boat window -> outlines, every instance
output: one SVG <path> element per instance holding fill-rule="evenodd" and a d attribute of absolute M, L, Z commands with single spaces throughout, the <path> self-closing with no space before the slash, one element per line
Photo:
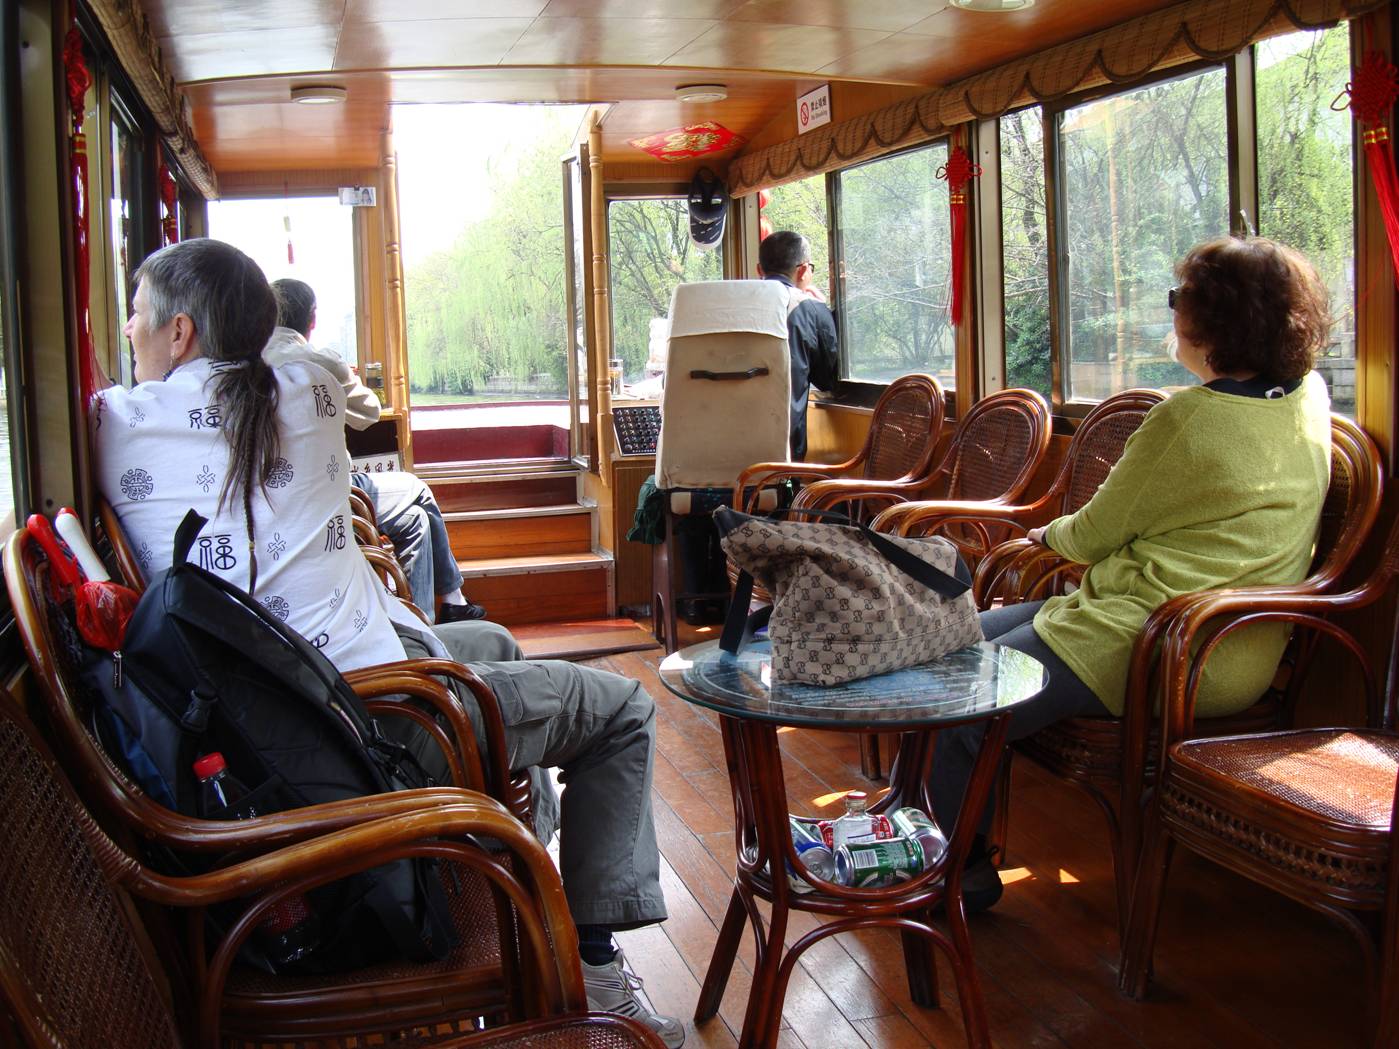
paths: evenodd
<path fill-rule="evenodd" d="M 1043 114 L 1039 106 L 1004 115 L 999 122 L 999 142 L 1006 386 L 1034 389 L 1049 400 L 1052 391 L 1048 236 L 1043 147 Z"/>
<path fill-rule="evenodd" d="M 810 243 L 816 286 L 834 303 L 835 284 L 830 265 L 830 227 L 826 175 L 817 175 L 766 190 L 767 197 L 761 213 L 771 231 L 791 230 L 806 236 Z"/>
<path fill-rule="evenodd" d="M 318 348 L 333 352 L 349 363 L 358 362 L 352 207 L 341 205 L 337 196 L 281 197 L 272 198 L 238 199 L 210 202 L 208 210 L 209 236 L 232 243 L 255 260 L 270 281 L 288 277 L 303 281 L 313 289 L 317 300 L 316 323 L 309 341 Z"/>
<path fill-rule="evenodd" d="M 1259 202 L 1259 233 L 1299 248 L 1314 264 L 1330 290 L 1333 325 L 1330 344 L 1316 366 L 1330 387 L 1333 410 L 1354 417 L 1356 405 L 1356 309 L 1352 129 L 1350 112 L 1332 110 L 1331 102 L 1351 77 L 1349 28 L 1343 24 L 1328 30 L 1290 34 L 1259 43 L 1255 48 Z"/>
<path fill-rule="evenodd" d="M 845 378 L 883 384 L 909 372 L 930 372 L 949 390 L 955 386 L 954 356 L 955 334 L 948 313 L 950 262 L 950 215 L 947 183 L 936 175 L 949 155 L 945 143 L 940 142 L 843 170 L 836 175 L 836 217 L 840 283 L 838 305 Z M 824 279 L 818 270 L 815 281 Z"/>
<path fill-rule="evenodd" d="M 393 112 L 394 142 L 398 156 L 399 198 L 411 402 L 415 407 L 470 402 L 547 401 L 557 405 L 557 426 L 567 427 L 568 351 L 566 272 L 562 245 L 564 217 L 559 175 L 560 158 L 571 150 L 583 112 L 583 107 L 488 104 L 395 105 Z"/>
<path fill-rule="evenodd" d="M 137 210 L 142 200 L 141 192 L 145 189 L 139 177 L 144 150 L 140 135 L 114 106 L 109 124 L 112 173 L 108 206 L 109 234 L 107 240 L 114 288 L 115 330 L 122 333 L 129 316 L 131 299 L 135 289 L 131 283 L 131 275 L 144 254 Z M 120 381 L 127 386 L 134 382 L 133 363 L 130 353 L 119 353 Z M 95 211 L 88 221 L 98 221 Z M 90 297 L 95 304 L 97 295 Z"/>
<path fill-rule="evenodd" d="M 1195 384 L 1192 376 L 1167 355 L 1173 325 L 1166 294 L 1174 282 L 1173 265 L 1195 244 L 1228 231 L 1230 208 L 1224 69 L 1215 68 L 1086 103 L 1058 115 L 1060 178 L 1065 209 L 1064 240 L 1069 261 L 1061 277 L 1066 287 L 1061 330 L 1067 332 L 1067 393 L 1074 400 L 1098 400 L 1133 386 L 1168 387 Z"/>
<path fill-rule="evenodd" d="M 623 361 L 624 381 L 638 396 L 659 396 L 668 328 L 666 324 L 673 289 L 682 283 L 723 279 L 722 253 L 716 248 L 701 249 L 691 240 L 688 204 L 683 197 L 615 199 L 608 202 L 608 225 L 611 290 L 613 355 Z M 649 380 L 655 388 L 644 385 Z"/>

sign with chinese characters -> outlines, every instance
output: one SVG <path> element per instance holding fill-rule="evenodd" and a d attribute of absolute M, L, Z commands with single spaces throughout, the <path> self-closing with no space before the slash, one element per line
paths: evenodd
<path fill-rule="evenodd" d="M 672 129 L 634 140 L 630 140 L 628 144 L 651 155 L 664 162 L 674 162 L 723 151 L 740 146 L 747 140 L 712 120 L 696 124 Z"/>
<path fill-rule="evenodd" d="M 797 101 L 797 127 L 799 135 L 831 121 L 831 104 L 829 83 L 801 96 Z"/>
<path fill-rule="evenodd" d="M 354 206 L 376 206 L 376 188 L 371 186 L 355 186 L 353 187 L 339 187 L 339 201 L 341 205 Z"/>
<path fill-rule="evenodd" d="M 397 451 L 352 458 L 351 463 L 352 472 L 365 473 L 382 473 L 402 470 L 402 461 Z"/>

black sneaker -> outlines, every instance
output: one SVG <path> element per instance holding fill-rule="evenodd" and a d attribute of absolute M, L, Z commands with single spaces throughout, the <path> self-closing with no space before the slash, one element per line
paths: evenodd
<path fill-rule="evenodd" d="M 969 914 L 990 910 L 999 900 L 1003 892 L 1003 886 L 997 870 L 989 856 L 984 857 L 969 864 L 963 871 L 961 882 L 964 910 Z"/>
<path fill-rule="evenodd" d="M 447 604 L 443 603 L 436 617 L 437 624 L 480 620 L 488 617 L 485 608 L 475 603 L 457 604 Z"/>

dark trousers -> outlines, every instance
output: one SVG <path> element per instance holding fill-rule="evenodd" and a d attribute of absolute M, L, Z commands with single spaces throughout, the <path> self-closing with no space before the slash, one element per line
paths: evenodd
<path fill-rule="evenodd" d="M 1112 716 L 1099 699 L 1033 630 L 1032 619 L 1044 602 L 1036 601 L 990 610 L 979 616 L 986 639 L 1021 651 L 1040 661 L 1048 671 L 1048 683 L 1036 697 L 1015 707 L 1010 715 L 1007 743 L 1024 738 L 1058 721 L 1078 716 Z M 935 818 L 951 834 L 985 731 L 985 721 L 944 730 L 937 736 L 930 784 Z M 991 798 L 986 805 L 978 831 L 984 834 L 990 829 L 995 799 Z"/>

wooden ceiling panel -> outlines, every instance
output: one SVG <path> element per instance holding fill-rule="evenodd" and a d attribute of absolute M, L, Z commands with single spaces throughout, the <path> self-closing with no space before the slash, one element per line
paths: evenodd
<path fill-rule="evenodd" d="M 974 12 L 948 8 L 907 29 L 912 34 L 951 36 L 966 34 L 981 40 L 997 39 L 1011 47 L 1016 56 L 1040 50 L 1097 31 L 1138 16 L 1173 6 L 1179 0 L 1115 0 L 1111 3 L 1072 3 L 1041 1 L 1034 6 L 1020 11 L 1005 13 Z M 943 83 L 956 79 L 956 75 L 944 75 L 934 82 Z"/>
<path fill-rule="evenodd" d="M 157 38 L 316 26 L 338 26 L 346 5 L 346 0 L 241 0 L 237 4 L 224 0 L 181 0 L 173 3 L 148 3 L 144 5 L 151 28 Z"/>
<path fill-rule="evenodd" d="M 881 0 L 877 3 L 850 3 L 846 0 L 748 0 L 728 16 L 731 21 L 836 27 L 846 29 L 867 29 L 894 32 L 906 29 L 947 7 L 947 0 Z"/>
<path fill-rule="evenodd" d="M 556 17 L 544 16 L 535 21 L 505 57 L 504 64 L 577 66 L 600 65 L 659 65 L 670 56 L 717 25 L 714 20 Z"/>
<path fill-rule="evenodd" d="M 549 0 L 340 0 L 345 6 L 344 20 L 347 24 L 423 20 L 450 18 L 533 18 L 544 12 Z"/>
<path fill-rule="evenodd" d="M 177 81 L 183 83 L 214 79 L 307 72 L 330 69 L 335 55 L 338 27 L 326 25 L 211 33 L 161 38 L 159 44 Z"/>
<path fill-rule="evenodd" d="M 667 64 L 707 67 L 786 71 L 814 73 L 816 56 L 826 56 L 823 65 L 833 59 L 885 39 L 889 34 L 881 30 L 839 29 L 830 27 L 726 22 L 720 24 L 671 56 Z"/>
<path fill-rule="evenodd" d="M 864 89 L 902 92 L 953 81 L 1013 58 L 1170 5 L 1174 0 L 1042 0 L 1026 11 L 1003 16 L 947 8 L 947 0 L 543 0 L 131 0 L 143 2 L 172 72 L 191 98 L 197 137 L 217 171 L 376 166 L 380 131 L 389 123 L 391 102 L 612 102 L 603 124 L 603 159 L 633 165 L 639 158 L 628 139 L 712 119 L 738 134 L 765 142 L 798 95 L 829 78 L 835 98 Z M 289 102 L 292 85 L 329 82 L 346 86 L 350 98 L 345 106 L 302 107 Z M 673 101 L 677 84 L 723 82 L 730 92 L 726 102 L 695 107 Z M 837 108 L 837 120 L 864 110 L 858 102 Z"/>
<path fill-rule="evenodd" d="M 683 17 L 689 19 L 724 18 L 743 4 L 744 0 L 688 0 L 681 6 L 674 0 L 551 0 L 543 14 L 550 17 L 598 17 L 656 19 Z"/>
<path fill-rule="evenodd" d="M 344 26 L 334 64 L 335 70 L 384 69 L 497 65 L 531 25 L 531 18 L 465 18 L 361 23 Z"/>

